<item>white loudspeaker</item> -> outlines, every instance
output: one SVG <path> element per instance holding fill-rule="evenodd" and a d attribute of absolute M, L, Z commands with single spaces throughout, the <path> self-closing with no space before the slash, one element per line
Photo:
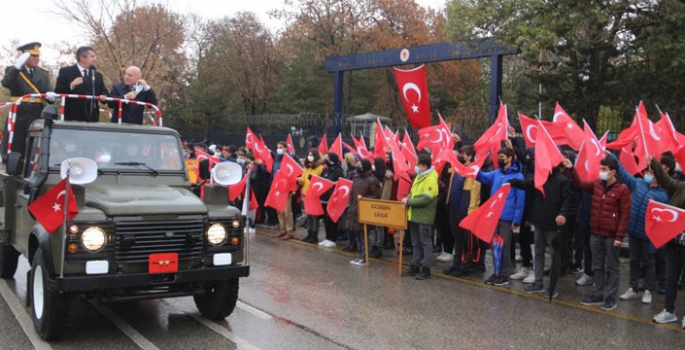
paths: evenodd
<path fill-rule="evenodd" d="M 242 178 L 242 168 L 239 164 L 232 162 L 222 162 L 215 165 L 211 171 L 212 180 L 220 185 L 224 186 L 228 186 L 233 185 L 239 182 Z"/>
<path fill-rule="evenodd" d="M 93 182 L 97 177 L 97 164 L 94 160 L 87 158 L 76 157 L 74 158 L 66 159 L 61 164 L 60 172 L 62 179 L 66 178 L 67 168 L 70 168 L 70 178 L 69 182 L 73 184 L 87 184 Z"/>

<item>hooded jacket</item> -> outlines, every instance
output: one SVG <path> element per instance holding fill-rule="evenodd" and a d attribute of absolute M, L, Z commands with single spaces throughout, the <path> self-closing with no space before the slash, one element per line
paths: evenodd
<path fill-rule="evenodd" d="M 512 188 L 509 193 L 501 215 L 500 220 L 511 222 L 517 226 L 521 224 L 522 220 L 525 202 L 525 191 L 517 188 Z M 511 165 L 504 173 L 501 169 L 488 172 L 480 171 L 476 179 L 479 182 L 484 185 L 491 185 L 490 196 L 494 195 L 500 188 L 503 184 L 510 180 L 515 179 L 523 180 L 524 178 L 521 172 Z"/>
<path fill-rule="evenodd" d="M 413 183 L 407 200 L 408 214 L 408 221 L 421 224 L 433 225 L 435 220 L 435 214 L 437 205 L 438 185 L 438 174 L 432 166 L 421 174 L 418 174 Z"/>

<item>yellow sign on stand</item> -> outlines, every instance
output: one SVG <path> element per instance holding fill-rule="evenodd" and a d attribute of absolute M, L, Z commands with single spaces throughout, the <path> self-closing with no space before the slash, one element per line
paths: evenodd
<path fill-rule="evenodd" d="M 365 256 L 366 264 L 369 264 L 368 247 L 368 236 L 367 225 L 390 227 L 402 230 L 400 236 L 400 249 L 399 264 L 398 268 L 401 276 L 402 261 L 403 257 L 402 252 L 403 239 L 404 231 L 407 227 L 407 212 L 406 208 L 401 202 L 397 201 L 382 200 L 365 198 L 358 199 L 358 219 L 360 223 L 364 224 Z"/>

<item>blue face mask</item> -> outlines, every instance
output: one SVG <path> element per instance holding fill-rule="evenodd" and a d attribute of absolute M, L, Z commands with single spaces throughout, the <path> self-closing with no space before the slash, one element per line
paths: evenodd
<path fill-rule="evenodd" d="M 415 170 L 414 168 L 416 174 L 419 175 L 421 172 L 420 168 L 418 167 L 420 166 L 415 166 Z"/>
<path fill-rule="evenodd" d="M 644 181 L 648 184 L 652 184 L 654 180 L 654 179 L 653 175 L 649 174 L 648 174 L 644 176 Z"/>

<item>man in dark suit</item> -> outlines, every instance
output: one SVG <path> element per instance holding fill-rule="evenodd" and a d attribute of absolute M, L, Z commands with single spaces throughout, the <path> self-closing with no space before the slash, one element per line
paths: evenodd
<path fill-rule="evenodd" d="M 156 94 L 151 88 L 145 80 L 141 79 L 141 70 L 135 66 L 130 66 L 125 70 L 123 82 L 114 85 L 110 94 L 111 97 L 133 100 L 149 103 L 156 105 L 157 101 Z M 145 106 L 134 104 L 122 104 L 122 123 L 142 124 Z M 111 119 L 111 123 L 117 123 L 119 119 L 119 103 L 111 101 L 107 103 L 112 110 Z"/>
<path fill-rule="evenodd" d="M 10 66 L 5 69 L 5 74 L 1 82 L 2 86 L 9 89 L 11 101 L 16 101 L 21 97 L 27 94 L 40 94 L 47 93 L 50 88 L 50 79 L 48 70 L 38 65 L 40 58 L 40 50 L 41 44 L 37 42 L 33 42 L 22 46 L 16 49 L 22 53 L 17 60 L 14 66 Z M 40 117 L 45 101 L 41 98 L 32 97 L 23 99 L 19 105 L 17 112 L 12 148 L 12 152 L 24 153 L 26 140 L 27 131 L 31 123 L 36 119 Z M 9 139 L 8 128 L 5 126 L 5 135 L 3 138 L 1 148 L 2 158 L 6 160 L 7 150 L 7 143 Z M 54 100 L 54 96 L 51 96 L 50 103 Z"/>
<path fill-rule="evenodd" d="M 77 64 L 61 68 L 59 71 L 55 88 L 55 93 L 87 95 L 91 95 L 98 96 L 99 102 L 104 102 L 108 95 L 108 91 L 104 84 L 103 78 L 102 74 L 96 71 L 94 65 L 96 61 L 96 55 L 94 49 L 88 46 L 83 46 L 78 48 L 76 52 Z M 98 104 L 95 100 L 83 99 L 67 98 L 65 105 L 65 120 L 70 121 L 78 121 L 95 122 L 99 121 L 99 108 Z"/>

